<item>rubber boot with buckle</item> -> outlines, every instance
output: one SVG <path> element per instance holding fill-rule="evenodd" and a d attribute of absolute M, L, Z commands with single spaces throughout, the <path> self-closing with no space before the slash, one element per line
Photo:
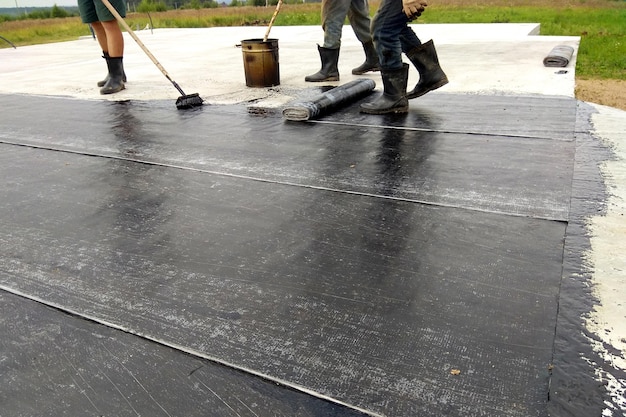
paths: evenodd
<path fill-rule="evenodd" d="M 407 98 L 410 99 L 416 98 L 441 87 L 448 83 L 448 78 L 440 66 L 434 44 L 431 40 L 409 51 L 406 55 L 415 66 L 420 74 L 420 78 L 414 89 L 407 93 Z"/>
<path fill-rule="evenodd" d="M 108 73 L 104 80 L 98 81 L 97 84 L 98 87 L 103 87 L 106 83 L 108 81 L 109 75 Z M 110 57 L 109 56 L 108 52 L 104 52 L 103 50 L 103 56 L 102 56 L 105 60 Z M 123 71 L 123 82 L 125 83 L 127 82 L 127 78 L 124 69 Z"/>
<path fill-rule="evenodd" d="M 338 61 L 339 57 L 339 48 L 335 49 L 330 49 L 322 47 L 318 45 L 318 50 L 320 55 L 322 66 L 319 72 L 305 77 L 305 81 L 311 82 L 339 81 Z"/>
<path fill-rule="evenodd" d="M 109 72 L 108 77 L 104 85 L 100 90 L 100 94 L 111 94 L 116 93 L 124 89 L 125 85 L 123 79 L 123 57 L 109 57 L 106 59 Z"/>
<path fill-rule="evenodd" d="M 395 70 L 381 70 L 382 81 L 384 88 L 383 94 L 376 100 L 372 102 L 362 104 L 359 112 L 371 114 L 404 113 L 408 113 L 408 100 L 406 94 L 406 90 L 408 79 L 408 64 L 403 63 L 402 68 Z"/>
<path fill-rule="evenodd" d="M 378 56 L 372 41 L 363 44 L 363 48 L 366 56 L 366 59 L 364 63 L 358 67 L 352 69 L 352 74 L 357 75 L 361 75 L 367 72 L 374 71 L 380 71 Z"/>

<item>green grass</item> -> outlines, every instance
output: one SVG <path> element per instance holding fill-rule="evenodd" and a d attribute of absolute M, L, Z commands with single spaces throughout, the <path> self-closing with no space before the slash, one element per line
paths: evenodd
<path fill-rule="evenodd" d="M 540 23 L 541 35 L 556 36 L 581 36 L 581 41 L 577 57 L 577 77 L 600 79 L 626 79 L 626 0 L 584 0 L 565 2 L 552 1 L 549 8 L 545 6 L 546 2 L 538 6 L 525 5 L 512 7 L 513 1 L 454 2 L 454 0 L 432 2 L 418 23 Z M 267 25 L 274 11 L 274 7 L 230 7 L 214 9 L 181 10 L 151 13 L 152 22 L 155 28 L 186 28 L 228 26 Z M 0 20 L 0 35 L 18 46 L 72 40 L 90 34 L 88 27 L 80 22 L 79 17 L 58 19 L 6 21 Z M 275 26 L 310 25 L 320 25 L 320 4 L 285 4 L 275 22 Z M 146 13 L 129 13 L 126 20 L 131 27 L 144 27 L 151 21 Z M 370 7 L 373 15 L 380 0 L 370 0 Z M 0 48 L 11 47 L 8 43 L 0 40 Z M 539 4 L 540 2 L 525 1 L 521 4 Z"/>
<path fill-rule="evenodd" d="M 584 78 L 615 79 L 626 79 L 626 7 L 606 9 L 590 8 L 572 8 L 558 9 L 531 7 L 483 7 L 457 8 L 430 6 L 428 12 L 423 15 L 422 23 L 540 23 L 541 35 L 552 36 L 581 36 L 581 41 L 577 56 L 577 76 Z"/>

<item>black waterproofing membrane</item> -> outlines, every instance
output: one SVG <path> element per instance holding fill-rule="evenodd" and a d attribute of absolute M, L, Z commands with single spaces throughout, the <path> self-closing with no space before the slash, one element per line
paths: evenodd
<path fill-rule="evenodd" d="M 359 115 L 357 103 L 312 122 L 287 122 L 278 114 L 251 114 L 242 106 L 206 106 L 182 112 L 163 102 L 91 102 L 54 98 L 0 96 L 0 282 L 1 319 L 0 404 L 6 415 L 369 416 L 546 416 L 574 165 L 576 104 L 574 99 L 525 97 L 510 98 L 435 94 L 411 104 L 410 113 L 399 117 Z"/>
<path fill-rule="evenodd" d="M 352 103 L 360 98 L 372 92 L 376 85 L 374 81 L 370 79 L 357 79 L 331 89 L 308 100 L 298 101 L 289 105 L 283 109 L 283 117 L 288 120 L 297 121 L 304 121 L 317 118 L 321 115 L 329 113 L 341 107 Z"/>

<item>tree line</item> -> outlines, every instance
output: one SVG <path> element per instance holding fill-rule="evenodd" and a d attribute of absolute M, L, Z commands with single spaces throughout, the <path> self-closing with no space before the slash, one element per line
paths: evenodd
<path fill-rule="evenodd" d="M 200 9 L 207 8 L 253 6 L 257 7 L 268 6 L 275 6 L 279 0 L 142 0 L 140 1 L 127 1 L 127 11 L 144 13 L 149 12 L 161 12 L 169 10 L 182 9 Z M 55 4 L 50 8 L 40 7 L 4 8 L 0 9 L 0 22 L 14 20 L 37 19 L 64 18 L 69 17 L 79 16 L 78 8 L 74 6 L 66 7 L 61 7 Z M 308 3 L 314 3 L 322 1 L 320 0 L 282 0 L 285 4 Z"/>

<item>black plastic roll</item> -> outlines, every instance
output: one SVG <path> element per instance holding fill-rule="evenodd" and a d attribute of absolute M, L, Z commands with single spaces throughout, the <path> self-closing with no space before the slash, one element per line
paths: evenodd
<path fill-rule="evenodd" d="M 357 79 L 342 85 L 334 88 L 308 101 L 297 102 L 283 109 L 283 117 L 288 120 L 299 121 L 304 121 L 318 117 L 323 114 L 337 109 L 342 106 L 351 103 L 371 93 L 377 85 L 372 79 Z"/>

